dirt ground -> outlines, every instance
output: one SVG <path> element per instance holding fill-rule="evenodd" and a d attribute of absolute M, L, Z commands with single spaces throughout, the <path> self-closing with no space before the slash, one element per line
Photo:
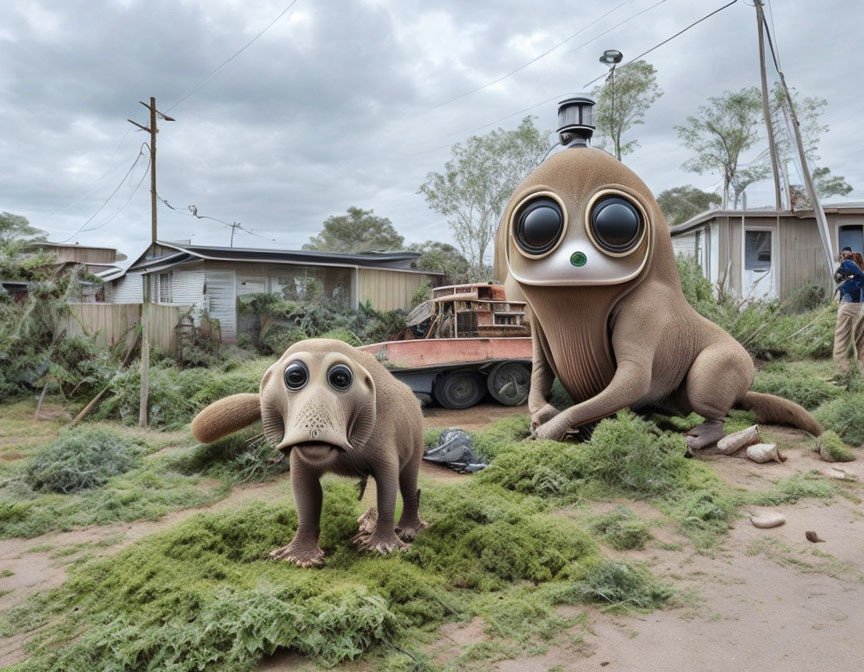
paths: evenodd
<path fill-rule="evenodd" d="M 542 655 L 502 661 L 489 667 L 504 672 L 580 670 L 743 672 L 749 670 L 796 672 L 861 669 L 864 650 L 864 509 L 859 498 L 864 494 L 864 459 L 839 466 L 855 480 L 830 501 L 806 500 L 793 505 L 772 508 L 788 517 L 785 526 L 768 530 L 754 528 L 746 515 L 759 511 L 746 510 L 717 549 L 700 553 L 647 503 L 627 501 L 627 506 L 652 524 L 654 539 L 641 551 L 607 553 L 648 564 L 656 575 L 674 585 L 679 595 L 674 606 L 646 615 L 614 615 L 594 609 L 565 608 L 565 614 L 584 614 L 583 622 L 565 637 L 556 638 Z M 171 513 L 158 521 L 96 527 L 28 539 L 0 539 L 0 571 L 8 569 L 15 574 L 0 578 L 0 611 L 19 603 L 35 592 L 62 584 L 70 558 L 61 551 L 85 544 L 87 553 L 111 554 L 135 541 L 203 510 L 195 509 Z M 771 482 L 799 471 L 826 471 L 830 466 L 809 452 L 794 429 L 766 428 L 783 443 L 787 462 L 758 465 L 746 460 L 707 453 L 701 456 L 728 482 L 751 489 L 767 488 Z M 438 639 L 427 647 L 427 653 L 441 665 L 455 659 L 466 646 L 486 638 L 480 621 L 442 625 Z M 506 415 L 526 412 L 524 407 L 510 408 L 488 405 L 464 411 L 425 410 L 428 426 L 475 429 Z M 228 509 L 244 501 L 291 496 L 287 476 L 277 481 L 235 489 L 227 498 L 204 509 Z M 313 663 L 287 651 L 264 662 L 259 669 L 273 671 L 318 669 Z M 0 640 L 0 666 L 24 659 L 21 636 Z M 425 464 L 421 479 L 450 480 L 471 478 Z M 603 512 L 623 502 L 601 502 L 576 516 Z M 339 668 L 360 672 L 373 671 L 374 665 L 362 661 Z M 804 532 L 815 531 L 824 542 L 810 543 Z M 94 546 L 107 539 L 111 545 Z"/>

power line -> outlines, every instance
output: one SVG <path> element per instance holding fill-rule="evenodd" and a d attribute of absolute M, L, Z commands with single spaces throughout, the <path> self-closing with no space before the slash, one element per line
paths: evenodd
<path fill-rule="evenodd" d="M 292 2 L 269 24 L 259 33 L 198 83 L 184 96 L 165 111 L 169 112 L 178 106 L 195 93 L 223 68 L 232 61 L 262 36 L 286 14 L 290 11 L 298 0 L 292 0 Z"/>
<path fill-rule="evenodd" d="M 620 8 L 633 0 L 625 0 L 601 16 L 587 24 L 579 30 L 558 43 L 546 51 L 507 73 L 487 83 L 465 92 L 430 108 L 429 111 L 435 110 L 450 104 L 458 100 L 502 81 L 517 73 L 543 58 L 559 48 Z"/>
<path fill-rule="evenodd" d="M 220 219 L 211 216 L 198 214 L 198 207 L 193 204 L 186 206 L 188 214 L 198 219 L 206 219 L 214 221 L 234 230 L 238 229 L 248 234 L 270 242 L 276 242 L 275 238 L 268 238 L 256 233 L 250 229 L 245 228 L 241 223 L 237 222 L 230 223 Z M 157 198 L 166 206 L 177 213 L 183 214 L 181 210 L 171 205 L 168 201 L 157 194 Z"/>
<path fill-rule="evenodd" d="M 104 208 L 119 190 L 132 172 L 140 159 L 143 155 L 143 150 L 147 143 L 142 143 L 137 156 L 132 164 L 118 185 L 93 214 L 74 232 L 67 238 L 59 242 L 66 243 L 84 230 L 88 225 Z"/>
<path fill-rule="evenodd" d="M 82 232 L 87 232 L 99 229 L 105 226 L 109 223 L 121 212 L 127 207 L 147 176 L 150 165 L 150 161 L 148 158 L 148 163 L 143 173 L 141 178 L 123 205 L 116 211 L 103 223 L 93 227 L 83 229 Z"/>
<path fill-rule="evenodd" d="M 692 23 L 683 29 L 637 56 L 618 68 L 619 70 L 636 61 L 679 36 L 690 29 L 714 15 L 736 3 L 738 0 L 733 0 L 727 4 L 724 5 Z M 607 76 L 608 72 L 603 74 L 588 82 L 583 86 L 586 88 L 601 79 Z"/>

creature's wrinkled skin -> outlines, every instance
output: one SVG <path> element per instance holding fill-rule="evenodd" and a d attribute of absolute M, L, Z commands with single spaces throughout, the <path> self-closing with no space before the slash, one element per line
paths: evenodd
<path fill-rule="evenodd" d="M 579 426 L 601 419 L 629 406 L 632 410 L 687 414 L 694 410 L 707 420 L 687 436 L 688 451 L 705 448 L 723 437 L 722 421 L 731 408 L 753 409 L 759 421 L 793 425 L 818 436 L 823 429 L 803 407 L 778 397 L 749 392 L 755 366 L 745 349 L 721 328 L 699 315 L 687 302 L 681 289 L 668 227 L 650 190 L 634 173 L 606 152 L 586 147 L 564 149 L 541 164 L 517 187 L 506 209 L 496 239 L 496 277 L 504 278 L 510 298 L 524 296 L 531 309 L 534 352 L 529 407 L 537 437 L 559 440 Z M 612 233 L 604 249 L 600 236 L 603 206 L 616 197 L 628 203 L 617 210 L 626 223 L 605 221 Z M 554 377 L 558 377 L 577 404 L 561 412 L 548 403 Z M 553 237 L 556 207 L 563 217 L 557 238 Z M 539 216 L 531 212 L 539 199 L 546 199 Z M 633 221 L 642 221 L 642 228 L 627 229 Z M 615 208 L 606 212 L 607 220 L 615 220 Z"/>
<path fill-rule="evenodd" d="M 261 419 L 265 435 L 282 453 L 290 453 L 291 481 L 298 513 L 298 528 L 291 543 L 269 555 L 304 567 L 322 564 L 324 555 L 318 543 L 323 496 L 319 478 L 328 472 L 365 479 L 370 475 L 375 479 L 377 491 L 377 513 L 360 519 L 360 531 L 354 540 L 363 548 L 383 553 L 404 548 L 425 524 L 419 517 L 418 472 L 424 448 L 421 410 L 410 388 L 396 380 L 373 356 L 355 349 L 338 340 L 314 339 L 295 343 L 264 373 L 259 394 L 239 394 L 214 402 L 197 415 L 191 428 L 198 441 L 208 443 Z M 397 490 L 401 490 L 404 509 L 398 524 L 394 524 Z"/>

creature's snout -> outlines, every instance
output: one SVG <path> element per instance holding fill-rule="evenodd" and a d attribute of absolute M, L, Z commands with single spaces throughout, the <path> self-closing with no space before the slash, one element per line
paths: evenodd
<path fill-rule="evenodd" d="M 276 449 L 282 451 L 288 451 L 295 446 L 308 445 L 327 445 L 346 451 L 353 449 L 347 437 L 347 429 L 348 423 L 343 411 L 340 407 L 311 400 L 296 413 L 289 413 L 284 420 L 285 431 L 282 439 Z"/>

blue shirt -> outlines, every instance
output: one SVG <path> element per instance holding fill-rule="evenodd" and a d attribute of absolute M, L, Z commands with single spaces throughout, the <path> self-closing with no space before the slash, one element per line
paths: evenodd
<path fill-rule="evenodd" d="M 838 271 L 852 278 L 842 283 L 838 286 L 841 303 L 858 303 L 862 302 L 862 291 L 864 291 L 864 272 L 852 259 L 846 259 L 840 265 Z"/>

